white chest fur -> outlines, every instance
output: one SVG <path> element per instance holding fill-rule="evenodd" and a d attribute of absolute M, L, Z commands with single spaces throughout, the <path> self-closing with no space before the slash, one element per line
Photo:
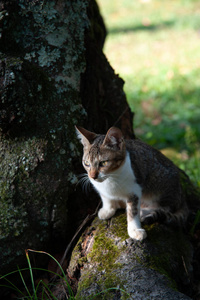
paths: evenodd
<path fill-rule="evenodd" d="M 131 195 L 136 194 L 140 199 L 141 195 L 141 187 L 136 183 L 136 179 L 132 168 L 131 167 L 131 163 L 129 153 L 127 153 L 125 161 L 122 166 L 115 171 L 111 174 L 108 175 L 104 181 L 100 182 L 97 181 L 92 179 L 90 180 L 93 185 L 100 194 L 101 195 L 111 200 L 124 200 L 126 201 L 130 196 Z"/>

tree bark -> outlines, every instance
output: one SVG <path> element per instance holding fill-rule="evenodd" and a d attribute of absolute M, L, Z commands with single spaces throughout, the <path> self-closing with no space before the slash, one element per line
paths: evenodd
<path fill-rule="evenodd" d="M 84 197 L 80 188 L 76 188 L 77 180 L 77 175 L 83 172 L 81 165 L 82 148 L 76 136 L 74 125 L 84 125 L 90 130 L 95 130 L 100 133 L 105 131 L 115 123 L 122 128 L 125 136 L 132 136 L 132 116 L 123 91 L 123 80 L 118 77 L 110 66 L 102 52 L 102 48 L 105 37 L 105 29 L 95 1 L 73 0 L 45 1 L 41 0 L 23 1 L 25 0 L 13 1 L 0 1 L 1 16 L 0 69 L 0 85 L 1 91 L 0 114 L 0 236 L 0 256 L 1 274 L 17 269 L 17 265 L 23 266 L 26 262 L 24 252 L 26 248 L 40 249 L 55 252 L 64 248 L 83 218 L 96 207 L 97 197 Z"/>
<path fill-rule="evenodd" d="M 102 52 L 106 31 L 95 1 L 73 0 L 50 0 L 12 1 L 0 1 L 1 16 L 0 21 L 1 28 L 0 59 L 0 89 L 1 94 L 0 113 L 0 254 L 1 274 L 7 273 L 26 263 L 24 252 L 26 248 L 41 249 L 53 253 L 63 249 L 87 214 L 94 211 L 99 200 L 96 194 L 91 192 L 89 196 L 83 194 L 81 188 L 76 186 L 78 180 L 76 176 L 84 171 L 81 166 L 82 148 L 76 137 L 74 125 L 82 125 L 98 133 L 104 133 L 113 125 L 120 127 L 126 138 L 134 137 L 132 126 L 132 116 L 123 91 L 123 80 L 116 75 Z M 78 282 L 76 299 L 84 299 L 89 295 L 101 292 L 106 289 L 114 287 L 118 290 L 108 290 L 104 292 L 105 299 L 129 299 L 129 296 L 137 299 L 189 299 L 172 288 L 176 286 L 184 291 L 183 286 L 187 289 L 191 263 L 191 246 L 187 236 L 181 232 L 157 225 L 147 228 L 149 238 L 142 243 L 134 242 L 128 238 L 126 231 L 126 218 L 121 213 L 110 221 L 103 222 L 96 219 L 83 235 L 74 250 L 68 271 Z M 44 261 L 38 261 L 39 266 L 43 267 Z M 186 186 L 189 193 L 193 194 L 193 187 L 190 191 Z"/>

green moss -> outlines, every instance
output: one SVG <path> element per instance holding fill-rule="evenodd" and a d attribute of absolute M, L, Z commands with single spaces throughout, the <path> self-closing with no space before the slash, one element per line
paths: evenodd
<path fill-rule="evenodd" d="M 38 230 L 40 242 L 43 238 L 42 229 L 48 227 L 51 219 L 50 214 L 53 206 L 53 214 L 62 228 L 66 227 L 66 197 L 69 187 L 76 179 L 73 171 L 64 176 L 63 173 L 67 170 L 72 170 L 72 158 L 78 155 L 77 146 L 78 142 L 75 135 L 73 124 L 78 123 L 85 113 L 80 102 L 80 75 L 85 69 L 84 45 L 85 29 L 89 25 L 86 10 L 88 3 L 84 1 L 69 1 L 58 5 L 53 1 L 30 1 L 21 0 L 8 6 L 9 11 L 4 15 L 2 42 L 0 47 L 3 53 L 9 52 L 10 56 L 0 53 L 6 75 L 2 89 L 2 109 L 0 109 L 0 134 L 2 138 L 0 142 L 0 203 L 1 213 L 0 230 L 1 238 L 18 236 L 23 233 L 25 228 L 34 222 L 42 227 Z M 3 133 L 8 133 L 7 138 L 3 138 Z M 73 146 L 73 151 L 69 147 L 70 141 Z M 40 168 L 42 162 L 44 162 L 44 168 Z M 63 201 L 61 193 L 65 196 L 65 201 Z M 45 141 L 41 141 L 40 137 L 44 137 Z M 44 161 L 48 157 L 48 162 Z M 51 186 L 51 191 L 47 183 Z"/>
<path fill-rule="evenodd" d="M 154 224 L 150 226 L 145 226 L 145 230 L 147 231 L 148 237 L 151 243 L 151 255 L 147 255 L 145 249 L 143 251 L 145 266 L 149 267 L 153 269 L 166 276 L 171 284 L 171 288 L 177 290 L 177 283 L 181 282 L 187 275 L 185 271 L 184 262 L 189 270 L 190 266 L 191 252 L 191 247 L 188 241 L 186 240 L 181 228 L 171 229 L 165 230 L 165 234 L 163 234 L 162 226 L 160 225 Z"/>
<path fill-rule="evenodd" d="M 93 276 L 95 275 L 90 272 L 92 271 L 87 271 L 89 272 L 85 272 L 84 276 L 84 280 L 79 281 L 78 286 L 78 290 L 75 298 L 76 300 L 80 300 L 83 299 L 82 296 L 82 291 L 86 290 L 89 287 L 94 283 L 97 278 L 97 277 Z"/>
<path fill-rule="evenodd" d="M 94 243 L 92 251 L 88 255 L 88 260 L 96 261 L 97 265 L 97 269 L 100 271 L 106 267 L 105 271 L 110 271 L 108 270 L 112 267 L 120 253 L 119 249 L 115 246 L 113 242 L 110 238 L 106 237 L 105 232 L 102 233 L 95 236 Z"/>
<path fill-rule="evenodd" d="M 43 149 L 46 144 L 46 142 L 35 138 L 27 140 L 14 141 L 8 140 L 2 140 L 0 136 L 0 139 L 0 210 L 0 238 L 2 239 L 10 235 L 19 236 L 24 230 L 28 225 L 26 205 L 23 201 L 23 199 L 18 198 L 18 192 L 19 186 L 22 182 L 28 178 L 30 173 L 37 167 L 39 162 L 43 160 Z"/>
<path fill-rule="evenodd" d="M 92 283 L 96 282 L 96 284 L 101 288 L 101 292 L 98 296 L 95 291 L 91 296 L 95 299 L 111 299 L 113 294 L 117 291 L 112 289 L 119 287 L 123 289 L 124 283 L 123 278 L 119 278 L 119 276 L 112 270 L 120 269 L 121 265 L 120 263 L 116 262 L 119 257 L 121 253 L 121 250 L 115 243 L 113 236 L 107 235 L 107 221 L 100 221 L 97 232 L 95 234 L 92 250 L 88 253 L 87 258 L 88 263 L 92 262 L 94 265 L 94 269 L 92 273 L 90 270 L 84 270 L 84 275 L 81 276 L 81 280 L 79 283 L 76 299 L 81 299 L 82 295 L 82 291 L 86 290 L 90 287 Z M 77 250 L 76 253 L 73 257 L 77 257 Z M 78 250 L 79 247 L 75 249 Z M 99 278 L 99 273 L 101 275 Z"/>
<path fill-rule="evenodd" d="M 130 299 L 130 295 L 127 293 L 123 287 L 125 283 L 125 281 L 114 274 L 107 274 L 106 272 L 104 277 L 103 275 L 100 279 L 89 271 L 88 272 L 84 274 L 84 280 L 79 282 L 78 291 L 75 298 L 76 300 L 80 300 L 83 299 L 82 292 L 83 291 L 87 290 L 87 288 L 94 284 L 95 281 L 100 288 L 101 289 L 98 288 L 93 294 L 90 294 L 90 298 L 89 299 L 101 300 L 102 299 L 109 300 L 113 298 L 116 294 L 116 291 L 119 291 L 121 295 L 121 299 L 126 300 L 126 299 Z M 98 292 L 96 291 L 101 290 Z"/>
<path fill-rule="evenodd" d="M 127 230 L 127 218 L 125 210 L 121 210 L 123 211 L 118 211 L 116 215 L 112 219 L 111 232 L 118 237 L 122 239 L 122 241 L 124 241 L 129 238 Z"/>
<path fill-rule="evenodd" d="M 93 223 L 90 229 L 88 229 L 90 237 L 94 235 L 93 240 L 89 239 L 91 248 L 86 256 L 87 260 L 85 260 L 81 266 L 81 274 L 76 299 L 85 299 L 89 296 L 93 299 L 112 299 L 117 295 L 123 299 L 130 299 L 130 295 L 127 295 L 126 290 L 130 291 L 131 287 L 126 285 L 128 283 L 123 281 L 123 272 L 127 272 L 127 268 L 134 273 L 134 269 L 140 268 L 146 270 L 152 269 L 166 277 L 166 283 L 171 288 L 175 290 L 181 290 L 182 284 L 187 282 L 188 278 L 185 269 L 190 270 L 190 264 L 192 255 L 190 243 L 180 228 L 172 228 L 159 224 L 155 224 L 148 226 L 144 226 L 148 236 L 144 242 L 130 241 L 130 244 L 125 241 L 127 234 L 126 214 L 120 212 L 109 221 L 103 221 L 96 219 Z M 80 241 L 75 257 L 79 262 L 77 253 L 81 251 L 80 247 L 83 241 Z M 127 265 L 121 262 L 125 256 L 127 260 Z M 119 291 L 115 290 L 119 287 Z"/>
<path fill-rule="evenodd" d="M 170 259 L 171 261 L 170 255 L 169 255 L 165 253 L 164 254 L 154 255 L 152 255 L 149 259 L 147 266 L 159 272 L 159 273 L 165 275 L 169 280 L 170 284 L 169 286 L 173 289 L 178 291 L 177 286 L 175 279 L 173 279 L 174 275 L 173 273 L 172 275 L 172 271 L 170 268 Z"/>

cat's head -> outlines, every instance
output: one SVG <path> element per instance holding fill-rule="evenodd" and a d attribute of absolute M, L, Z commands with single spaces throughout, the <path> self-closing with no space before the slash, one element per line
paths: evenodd
<path fill-rule="evenodd" d="M 115 127 L 111 127 L 108 131 L 106 135 L 102 135 L 96 134 L 85 129 L 81 127 L 76 127 L 78 137 L 83 145 L 83 157 L 82 162 L 84 167 L 88 174 L 90 181 L 95 180 L 101 182 L 106 179 L 108 175 L 112 173 L 120 167 L 124 162 L 126 155 L 125 142 L 121 130 Z"/>

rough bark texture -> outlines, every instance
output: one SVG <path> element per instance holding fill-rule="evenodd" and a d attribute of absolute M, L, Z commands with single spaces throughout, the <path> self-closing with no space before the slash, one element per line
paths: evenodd
<path fill-rule="evenodd" d="M 105 36 L 105 28 L 97 7 L 95 1 L 73 0 L 44 1 L 36 0 L 28 1 L 24 0 L 14 1 L 0 1 L 1 16 L 0 67 L 0 89 L 1 93 L 0 112 L 0 256 L 1 274 L 17 268 L 18 263 L 21 267 L 25 261 L 24 249 L 28 248 L 58 251 L 69 240 L 78 224 L 88 212 L 94 208 L 96 203 L 94 197 L 84 198 L 80 189 L 74 190 L 77 179 L 76 174 L 81 174 L 81 147 L 77 140 L 74 128 L 74 124 L 85 125 L 88 129 L 103 133 L 118 120 L 117 124 L 122 128 L 126 136 L 130 136 L 132 132 L 132 117 L 123 92 L 123 81 L 115 75 L 112 69 L 102 53 L 102 47 Z"/>
<path fill-rule="evenodd" d="M 110 126 L 117 126 L 121 128 L 126 138 L 133 137 L 132 126 L 130 119 L 130 111 L 129 107 L 125 101 L 121 101 L 125 98 L 123 87 L 124 82 L 118 75 L 114 76 L 114 73 L 102 51 L 102 49 L 104 42 L 106 30 L 99 12 L 96 2 L 92 1 L 88 9 L 88 14 L 90 18 L 92 26 L 92 30 L 90 30 L 86 36 L 86 62 L 87 66 L 86 70 L 82 76 L 81 86 L 83 105 L 88 113 L 88 117 L 86 122 L 86 126 L 93 129 L 96 132 L 105 133 Z"/>
<path fill-rule="evenodd" d="M 84 197 L 80 187 L 76 188 L 77 174 L 82 173 L 81 162 L 82 150 L 76 137 L 74 125 L 82 125 L 98 133 L 105 133 L 110 126 L 116 125 L 121 128 L 126 138 L 133 137 L 132 126 L 132 116 L 123 91 L 123 80 L 116 75 L 103 54 L 102 49 L 105 37 L 105 28 L 97 6 L 94 0 L 51 0 L 47 1 L 33 0 L 25 0 L 13 1 L 0 1 L 0 90 L 1 94 L 0 113 L 0 273 L 6 273 L 16 269 L 17 263 L 21 268 L 26 262 L 24 252 L 25 248 L 33 248 L 50 252 L 56 251 L 66 245 L 85 216 L 94 210 L 97 204 L 98 198 L 94 193 Z M 188 298 L 176 291 L 171 287 L 188 288 L 191 257 L 191 244 L 182 232 L 156 226 L 148 227 L 149 238 L 141 244 L 128 239 L 126 228 L 126 216 L 120 214 L 108 222 L 96 220 L 87 230 L 78 243 L 73 252 L 69 268 L 69 274 L 77 279 L 77 299 L 84 299 L 88 296 L 100 292 L 109 287 L 119 289 L 104 292 L 104 299 L 180 299 Z M 183 183 L 188 182 L 183 174 Z M 102 294 L 98 297 L 102 299 Z"/>
<path fill-rule="evenodd" d="M 127 234 L 126 217 L 124 212 L 118 214 L 109 221 L 102 221 L 95 219 L 91 226 L 85 231 L 76 246 L 72 254 L 71 261 L 68 270 L 69 278 L 75 278 L 78 280 L 76 299 L 87 299 L 89 296 L 95 299 L 132 299 L 136 300 L 165 299 L 186 299 L 192 299 L 178 291 L 190 292 L 190 284 L 192 253 L 192 247 L 188 238 L 180 229 L 172 229 L 157 224 L 147 227 L 148 238 L 142 242 L 136 242 L 129 238 Z"/>

